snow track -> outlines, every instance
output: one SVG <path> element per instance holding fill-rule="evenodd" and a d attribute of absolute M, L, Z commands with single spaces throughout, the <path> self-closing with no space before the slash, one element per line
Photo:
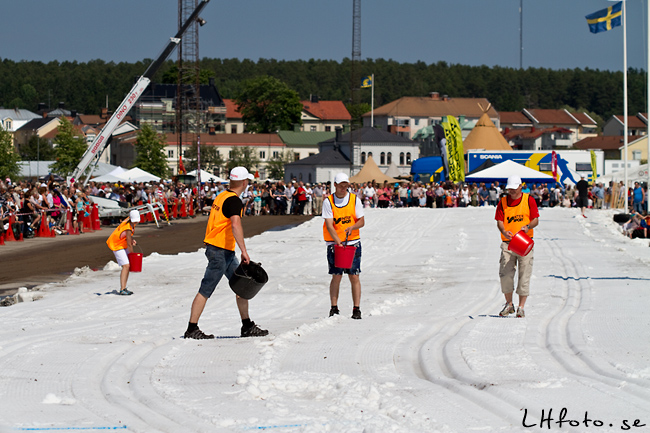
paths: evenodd
<path fill-rule="evenodd" d="M 646 314 L 650 293 L 650 250 L 646 241 L 624 239 L 608 211 L 590 212 L 587 221 L 568 209 L 544 209 L 536 232 L 535 263 L 526 319 L 493 317 L 504 303 L 498 282 L 499 237 L 491 208 L 470 209 L 406 209 L 368 210 L 362 233 L 362 321 L 351 320 L 351 298 L 347 278 L 342 282 L 339 306 L 342 315 L 329 318 L 328 279 L 321 220 L 317 218 L 291 230 L 264 233 L 246 241 L 253 260 L 262 262 L 271 280 L 250 305 L 251 317 L 272 335 L 254 339 L 238 339 L 240 325 L 233 294 L 223 281 L 207 304 L 200 328 L 223 338 L 207 341 L 182 340 L 192 302 L 206 266 L 204 251 L 174 256 L 151 255 L 144 260 L 144 273 L 131 275 L 130 288 L 136 293 L 131 297 L 114 296 L 119 270 L 112 262 L 102 271 L 79 270 L 66 282 L 43 287 L 41 300 L 0 309 L 0 430 L 80 430 L 118 429 L 131 432 L 237 432 L 262 430 L 288 432 L 411 432 L 526 431 L 539 428 L 541 413 L 553 413 L 550 431 L 585 431 L 584 426 L 556 425 L 561 408 L 567 408 L 568 418 L 582 420 L 586 414 L 604 423 L 597 431 L 620 431 L 624 421 L 632 425 L 635 419 L 650 426 L 650 315 Z"/>

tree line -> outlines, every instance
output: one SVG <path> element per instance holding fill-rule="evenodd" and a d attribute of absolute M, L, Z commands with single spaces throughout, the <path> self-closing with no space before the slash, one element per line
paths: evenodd
<path fill-rule="evenodd" d="M 605 121 L 614 114 L 623 114 L 623 73 L 619 71 L 605 71 L 586 68 L 555 70 L 543 68 L 520 69 L 503 67 L 471 66 L 440 62 L 429 64 L 424 62 L 404 63 L 382 59 L 366 59 L 357 64 L 359 82 L 353 86 L 358 89 L 361 76 L 375 74 L 375 108 L 404 96 L 425 96 L 434 91 L 450 97 L 483 97 L 488 99 L 498 111 L 519 111 L 525 108 L 570 108 L 591 113 Z M 15 61 L 4 59 L 0 61 L 0 106 L 7 108 L 25 108 L 35 112 L 40 102 L 51 108 L 56 108 L 59 102 L 65 102 L 65 108 L 87 114 L 98 114 L 108 101 L 108 110 L 114 110 L 150 63 L 149 59 L 133 63 L 118 63 L 95 60 L 84 63 L 74 62 L 57 62 Z M 244 83 L 251 78 L 267 76 L 281 80 L 298 93 L 301 99 L 308 99 L 311 94 L 325 100 L 343 100 L 346 104 L 352 101 L 351 61 L 347 58 L 340 61 L 315 59 L 287 61 L 267 59 L 251 60 L 203 58 L 200 63 L 202 81 L 207 83 L 212 76 L 223 98 L 235 99 L 242 91 Z M 628 72 L 629 113 L 646 112 L 646 71 L 631 68 Z M 168 60 L 153 81 L 175 83 L 176 61 Z M 354 103 L 370 103 L 371 89 L 357 90 Z"/>

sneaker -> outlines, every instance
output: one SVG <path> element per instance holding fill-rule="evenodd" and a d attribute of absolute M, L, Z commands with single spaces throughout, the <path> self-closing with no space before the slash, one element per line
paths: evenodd
<path fill-rule="evenodd" d="M 188 331 L 185 332 L 184 337 L 186 339 L 195 339 L 199 340 L 206 339 L 215 339 L 214 335 L 210 334 L 206 334 L 198 328 L 197 328 L 190 332 Z"/>
<path fill-rule="evenodd" d="M 339 310 L 337 306 L 332 306 L 329 313 L 329 317 L 331 317 L 335 315 L 339 315 Z"/>
<path fill-rule="evenodd" d="M 131 295 L 134 293 L 132 292 L 127 289 L 123 289 L 118 292 L 118 295 L 125 295 L 123 296 Z"/>
<path fill-rule="evenodd" d="M 517 308 L 516 317 L 519 318 L 524 318 L 525 316 L 524 308 L 523 307 L 519 307 Z"/>
<path fill-rule="evenodd" d="M 515 309 L 513 305 L 514 304 L 506 304 L 499 314 L 501 316 L 507 316 L 512 313 L 515 313 Z"/>
<path fill-rule="evenodd" d="M 361 312 L 359 308 L 358 307 L 354 307 L 356 308 L 353 308 L 353 312 L 351 318 L 354 319 L 361 319 Z"/>
<path fill-rule="evenodd" d="M 248 328 L 244 328 L 242 325 L 241 332 L 241 337 L 260 337 L 268 335 L 268 330 L 264 330 L 260 328 L 253 322 L 252 321 L 252 325 Z"/>

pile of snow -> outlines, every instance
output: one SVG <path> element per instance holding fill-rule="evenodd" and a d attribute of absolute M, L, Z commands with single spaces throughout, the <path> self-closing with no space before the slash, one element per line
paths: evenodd
<path fill-rule="evenodd" d="M 570 431 L 569 419 L 582 424 L 574 430 L 619 431 L 627 425 L 650 423 L 650 316 L 650 251 L 647 240 L 625 239 L 609 211 L 589 211 L 585 220 L 574 209 L 541 209 L 540 226 L 535 229 L 535 264 L 525 319 L 493 317 L 504 303 L 498 280 L 499 238 L 492 207 L 461 209 L 368 209 L 362 235 L 362 321 L 352 320 L 349 282 L 343 280 L 339 302 L 341 315 L 329 318 L 329 285 L 321 220 L 317 218 L 290 230 L 269 232 L 246 240 L 251 258 L 264 264 L 270 281 L 250 303 L 251 319 L 271 333 L 267 338 L 237 338 L 241 326 L 233 294 L 223 280 L 207 305 L 200 322 L 201 329 L 220 337 L 210 341 L 183 340 L 191 305 L 206 266 L 204 250 L 172 256 L 154 254 L 144 259 L 143 273 L 131 274 L 129 287 L 135 294 L 129 297 L 115 296 L 119 283 L 119 267 L 111 261 L 98 273 L 79 268 L 67 281 L 42 287 L 39 302 L 18 303 L 0 311 L 0 398 L 0 430 L 66 430 L 119 429 L 136 432 L 233 432 L 266 430 L 288 432 L 412 432 L 527 431 L 531 429 Z M 585 415 L 603 425 L 584 424 Z"/>

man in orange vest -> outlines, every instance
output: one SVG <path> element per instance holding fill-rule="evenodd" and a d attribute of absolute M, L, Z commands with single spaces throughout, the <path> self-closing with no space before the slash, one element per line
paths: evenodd
<path fill-rule="evenodd" d="M 204 240 L 208 262 L 199 290 L 192 303 L 190 321 L 183 337 L 197 339 L 213 339 L 214 335 L 203 333 L 198 326 L 198 321 L 209 297 L 211 296 L 222 277 L 231 278 L 239 264 L 235 254 L 235 244 L 240 248 L 242 262 L 248 264 L 250 260 L 245 244 L 241 219 L 243 215 L 243 204 L 239 196 L 246 191 L 250 180 L 255 180 L 245 167 L 234 167 L 230 173 L 230 184 L 228 189 L 219 194 L 213 202 Z M 242 322 L 241 337 L 264 336 L 268 334 L 267 330 L 260 329 L 250 318 L 248 312 L 248 300 L 236 296 L 236 301 Z"/>
<path fill-rule="evenodd" d="M 533 230 L 538 224 L 539 213 L 535 200 L 528 194 L 522 193 L 522 182 L 519 176 L 510 176 L 507 181 L 506 190 L 507 194 L 498 203 L 495 216 L 502 240 L 499 273 L 502 293 L 504 293 L 506 303 L 499 316 L 507 316 L 515 311 L 513 303 L 514 279 L 515 273 L 518 267 L 518 281 L 516 293 L 519 297 L 519 303 L 516 313 L 516 317 L 525 317 L 524 306 L 528 296 L 533 264 L 533 253 L 532 249 L 526 256 L 521 256 L 512 251 L 508 250 L 509 243 L 513 236 L 521 230 L 525 232 L 532 240 Z"/>
<path fill-rule="evenodd" d="M 109 248 L 113 251 L 118 265 L 122 267 L 120 278 L 120 287 L 119 295 L 130 295 L 134 292 L 128 290 L 126 286 L 130 270 L 130 265 L 127 253 L 133 253 L 133 246 L 137 244 L 133 237 L 136 224 L 140 222 L 140 213 L 136 210 L 131 210 L 128 217 L 115 229 L 109 237 L 106 242 Z"/>
<path fill-rule="evenodd" d="M 339 313 L 338 300 L 340 283 L 344 272 L 348 274 L 351 284 L 353 303 L 352 319 L 361 319 L 360 303 L 361 291 L 360 276 L 361 245 L 359 231 L 365 224 L 364 211 L 361 200 L 354 194 L 347 191 L 350 185 L 348 175 L 339 172 L 335 177 L 334 182 L 335 192 L 323 201 L 322 217 L 324 218 L 323 235 L 327 245 L 327 256 L 329 268 L 329 273 L 332 277 L 330 284 L 330 298 L 331 302 L 330 317 Z M 334 251 L 334 245 L 341 246 L 346 239 L 348 245 L 356 245 L 356 250 L 351 269 L 339 268 L 335 266 Z"/>

